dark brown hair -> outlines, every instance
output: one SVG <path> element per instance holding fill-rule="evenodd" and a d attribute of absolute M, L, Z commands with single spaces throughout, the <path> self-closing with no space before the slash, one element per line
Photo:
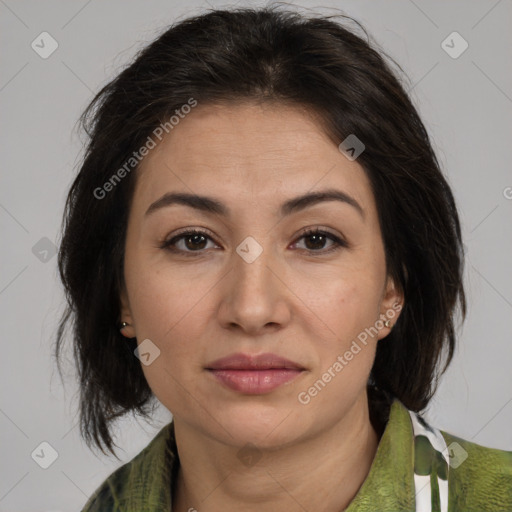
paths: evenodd
<path fill-rule="evenodd" d="M 362 26 L 350 29 L 332 18 L 341 17 L 347 24 L 355 21 L 343 15 L 329 16 L 305 15 L 276 7 L 215 10 L 177 23 L 137 54 L 132 63 L 98 92 L 80 119 L 89 139 L 83 161 L 67 197 L 58 262 L 68 304 L 60 322 L 55 352 L 60 371 L 61 349 L 67 327 L 71 327 L 74 351 L 80 382 L 80 431 L 89 446 L 105 447 L 115 455 L 110 427 L 114 419 L 130 411 L 149 417 L 154 396 L 142 372 L 140 361 L 134 355 L 136 339 L 128 341 L 119 333 L 120 291 L 123 281 L 124 243 L 131 198 L 134 190 L 136 167 L 99 199 L 96 193 L 149 137 L 160 124 L 165 122 L 193 97 L 200 105 L 239 101 L 275 101 L 306 107 L 317 114 L 324 124 L 326 132 L 337 146 L 352 133 L 366 145 L 358 160 L 372 183 L 384 242 L 388 272 L 404 291 L 405 303 L 400 318 L 387 339 L 379 344 L 369 383 L 416 411 L 424 410 L 436 389 L 438 379 L 452 359 L 456 340 L 454 322 L 458 304 L 464 318 L 466 306 L 463 284 L 463 256 L 460 226 L 453 195 L 443 175 L 420 117 L 382 51 L 375 50 Z M 355 32 L 361 28 L 367 39 Z M 447 359 L 442 367 L 443 351 Z"/>

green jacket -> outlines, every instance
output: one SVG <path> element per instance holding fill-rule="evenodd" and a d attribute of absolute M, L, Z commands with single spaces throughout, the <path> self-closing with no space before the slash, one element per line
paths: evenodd
<path fill-rule="evenodd" d="M 419 432 L 416 428 L 422 428 L 400 401 L 395 398 L 391 406 L 389 418 L 367 477 L 345 512 L 389 512 L 427 510 L 442 512 L 446 509 L 439 497 L 447 483 L 447 512 L 512 512 L 512 452 L 485 447 L 428 426 L 416 415 L 420 422 L 431 432 L 436 432 L 446 449 L 444 455 L 434 448 L 435 440 L 426 430 Z M 110 475 L 89 499 L 82 512 L 172 512 L 171 489 L 177 475 L 179 463 L 174 436 L 174 426 L 172 421 L 160 430 L 154 439 L 140 453 Z M 422 491 L 428 490 L 428 507 L 419 504 L 418 484 L 425 487 L 421 482 L 429 484 Z"/>

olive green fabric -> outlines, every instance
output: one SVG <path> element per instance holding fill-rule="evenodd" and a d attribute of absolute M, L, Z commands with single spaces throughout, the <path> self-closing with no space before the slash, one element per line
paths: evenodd
<path fill-rule="evenodd" d="M 107 478 L 88 501 L 81 512 L 172 512 L 171 484 L 175 481 L 179 465 L 174 436 L 174 427 L 172 422 L 160 430 L 154 439 L 138 455 Z M 409 412 L 399 400 L 395 399 L 391 407 L 389 420 L 380 441 L 369 474 L 345 512 L 415 512 L 415 489 L 413 472 L 415 463 L 414 436 Z M 512 512 L 512 452 L 484 447 L 441 431 L 449 449 L 455 448 L 460 456 L 461 448 L 467 453 L 467 457 L 461 464 L 455 464 L 449 468 L 449 512 Z"/>
<path fill-rule="evenodd" d="M 452 442 L 458 443 L 467 453 L 467 458 L 458 468 L 450 467 L 449 472 L 449 512 L 456 511 L 465 511 L 469 512 L 476 511 L 512 512 L 512 451 L 504 451 L 485 447 L 470 442 L 448 433 L 442 432 L 449 449 Z"/>

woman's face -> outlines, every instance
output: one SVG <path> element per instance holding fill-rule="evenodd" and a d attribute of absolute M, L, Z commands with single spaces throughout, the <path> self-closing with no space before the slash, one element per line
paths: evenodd
<path fill-rule="evenodd" d="M 249 441 L 264 448 L 286 444 L 320 434 L 366 403 L 366 387 L 378 340 L 390 333 L 381 320 L 397 321 L 399 295 L 386 273 L 384 249 L 374 199 L 368 178 L 357 160 L 351 161 L 333 144 L 311 117 L 293 107 L 248 105 L 214 106 L 200 104 L 148 153 L 140 166 L 128 223 L 125 258 L 126 293 L 122 294 L 122 320 L 131 324 L 124 335 L 137 337 L 144 374 L 156 397 L 172 412 L 175 421 L 228 445 L 243 446 Z M 238 360 L 223 366 L 214 361 L 236 354 L 250 357 L 269 353 L 295 363 L 291 369 L 274 357 L 274 369 L 266 358 L 259 369 L 249 369 Z M 325 191 L 338 193 L 340 199 L 308 200 L 308 196 Z M 193 195 L 194 201 L 173 202 L 170 194 Z M 321 232 L 304 236 L 307 230 Z"/>

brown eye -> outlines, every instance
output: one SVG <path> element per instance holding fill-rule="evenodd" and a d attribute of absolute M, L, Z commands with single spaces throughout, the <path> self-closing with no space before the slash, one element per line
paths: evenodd
<path fill-rule="evenodd" d="M 198 230 L 190 230 L 181 233 L 162 243 L 159 247 L 170 251 L 188 256 L 194 256 L 194 253 L 200 254 L 204 252 L 207 247 L 208 241 L 214 241 L 206 232 Z M 321 255 L 338 250 L 343 247 L 348 247 L 348 243 L 334 234 L 317 229 L 305 231 L 298 240 L 306 240 L 304 250 Z M 324 248 L 327 242 L 331 242 L 327 249 Z M 299 242 L 295 242 L 295 246 Z"/>
<path fill-rule="evenodd" d="M 193 234 L 191 235 L 182 236 L 179 238 L 183 239 L 185 246 L 189 249 L 193 250 L 200 249 L 204 249 L 205 243 L 207 238 L 203 235 L 199 234 Z"/>
<path fill-rule="evenodd" d="M 328 240 L 328 237 L 324 234 L 318 233 L 314 233 L 302 238 L 304 238 L 307 241 L 311 242 L 311 244 L 306 243 L 307 250 L 308 249 L 323 249 L 325 245 L 325 244 Z"/>
<path fill-rule="evenodd" d="M 348 247 L 348 245 L 345 241 L 333 234 L 328 232 L 316 229 L 317 230 L 309 230 L 303 233 L 299 239 L 300 240 L 304 239 L 306 241 L 305 246 L 305 250 L 322 254 L 329 253 L 332 251 L 338 250 L 342 247 Z M 323 250 L 328 241 L 332 242 L 328 249 Z"/>
<path fill-rule="evenodd" d="M 186 254 L 195 252 L 199 253 L 206 249 L 207 242 L 212 239 L 206 232 L 198 230 L 189 230 L 171 238 L 171 239 L 162 243 L 160 247 L 173 252 L 178 252 Z"/>

